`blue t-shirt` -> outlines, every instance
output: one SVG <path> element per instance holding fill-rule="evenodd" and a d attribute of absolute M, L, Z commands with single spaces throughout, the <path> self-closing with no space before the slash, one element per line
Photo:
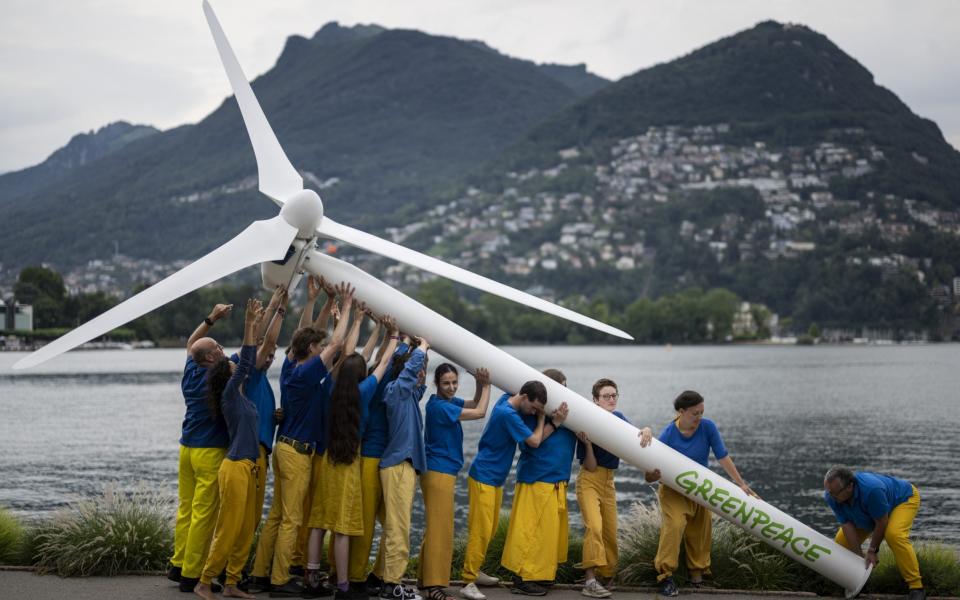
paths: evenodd
<path fill-rule="evenodd" d="M 362 426 L 362 432 L 361 455 L 370 458 L 381 458 L 386 447 L 389 430 L 387 422 L 386 406 L 383 402 L 383 398 L 387 385 L 395 379 L 392 366 L 388 367 L 383 379 L 379 382 L 374 395 L 369 405 L 368 412 Z M 393 357 L 405 353 L 408 347 L 406 343 L 400 343 L 394 353 Z"/>
<path fill-rule="evenodd" d="M 714 456 L 719 460 L 727 456 L 728 454 L 715 423 L 709 419 L 703 418 L 695 432 L 689 437 L 685 437 L 678 429 L 675 420 L 665 427 L 659 436 L 659 440 L 682 454 L 708 468 L 709 452 L 712 448 Z"/>
<path fill-rule="evenodd" d="M 596 460 L 598 466 L 613 470 L 618 469 L 620 460 L 619 457 L 611 453 L 600 446 L 591 442 Z M 581 466 L 585 460 L 586 449 L 583 443 L 578 440 L 576 450 L 576 456 Z M 629 423 L 629 421 L 622 412 L 614 410 L 612 414 Z"/>
<path fill-rule="evenodd" d="M 223 390 L 219 402 L 228 430 L 230 441 L 226 456 L 229 459 L 237 461 L 246 459 L 256 461 L 259 457 L 259 420 L 256 406 L 245 396 L 241 389 L 254 365 L 256 353 L 256 345 L 244 345 L 241 349 L 238 364 Z"/>
<path fill-rule="evenodd" d="M 276 429 L 276 425 L 274 421 L 274 412 L 276 408 L 275 395 L 267 377 L 267 369 L 259 370 L 254 367 L 248 376 L 245 388 L 245 394 L 257 408 L 259 420 L 259 442 L 266 450 L 267 455 L 271 453 Z M 235 363 L 239 363 L 239 355 L 235 353 L 229 358 Z"/>
<path fill-rule="evenodd" d="M 469 471 L 469 476 L 483 484 L 499 487 L 503 485 L 511 468 L 517 444 L 523 442 L 534 433 L 524 421 L 519 412 L 502 397 L 495 405 L 478 445 L 478 452 Z M 511 397 L 505 393 L 506 398 Z"/>
<path fill-rule="evenodd" d="M 855 472 L 855 483 L 852 497 L 847 502 L 839 503 L 825 490 L 824 497 L 840 524 L 851 522 L 858 528 L 869 531 L 873 531 L 877 519 L 889 514 L 895 507 L 911 498 L 913 494 L 913 486 L 907 481 L 883 475 L 866 472 Z"/>
<path fill-rule="evenodd" d="M 229 438 L 226 426 L 222 418 L 212 418 L 207 404 L 206 379 L 207 369 L 197 364 L 189 355 L 186 361 L 181 386 L 186 408 L 185 416 L 182 425 L 182 435 L 180 439 L 180 444 L 187 447 L 208 448 L 226 448 L 229 444 Z"/>
<path fill-rule="evenodd" d="M 519 444 L 521 449 L 516 475 L 517 482 L 524 483 L 544 482 L 549 483 L 569 482 L 577 439 L 573 432 L 561 426 L 542 442 L 537 448 L 533 448 L 524 443 Z"/>
<path fill-rule="evenodd" d="M 460 417 L 465 401 L 457 396 L 447 401 L 435 394 L 427 402 L 425 408 L 425 433 L 424 431 L 427 470 L 456 475 L 462 467 L 464 462 L 463 451 L 463 432 Z"/>
<path fill-rule="evenodd" d="M 383 401 L 386 407 L 389 430 L 387 444 L 379 465 L 381 469 L 393 466 L 409 460 L 419 475 L 426 470 L 426 461 L 423 437 L 423 422 L 419 403 L 426 389 L 426 385 L 418 385 L 418 373 L 423 367 L 425 356 L 423 351 L 416 349 L 408 359 L 398 378 L 387 386 Z"/>
<path fill-rule="evenodd" d="M 284 418 L 277 434 L 305 443 L 316 443 L 319 431 L 323 431 L 323 395 L 321 383 L 327 374 L 327 369 L 318 355 L 299 365 L 285 356 L 281 377 L 281 402 L 284 409 Z"/>

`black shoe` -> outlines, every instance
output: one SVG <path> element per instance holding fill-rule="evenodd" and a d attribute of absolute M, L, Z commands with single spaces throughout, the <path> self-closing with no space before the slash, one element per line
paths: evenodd
<path fill-rule="evenodd" d="M 908 596 L 908 600 L 925 600 L 926 596 L 924 588 L 918 588 L 909 590 Z"/>
<path fill-rule="evenodd" d="M 316 586 L 306 585 L 301 594 L 301 598 L 310 599 L 325 597 L 329 597 L 334 595 L 335 588 L 330 587 L 327 582 L 321 580 Z"/>
<path fill-rule="evenodd" d="M 271 585 L 269 596 L 272 598 L 286 598 L 295 597 L 299 598 L 305 589 L 292 579 L 281 585 Z"/>
<path fill-rule="evenodd" d="M 388 600 L 423 600 L 421 596 L 415 592 L 412 588 L 406 587 L 401 584 L 396 584 L 384 583 L 380 590 L 379 597 Z"/>
<path fill-rule="evenodd" d="M 659 595 L 665 597 L 674 597 L 679 596 L 679 590 L 672 577 L 668 577 L 660 582 L 660 586 L 658 592 Z"/>
<path fill-rule="evenodd" d="M 553 580 L 538 580 L 531 582 L 546 588 L 550 588 L 554 586 L 556 582 Z"/>
<path fill-rule="evenodd" d="M 365 589 L 361 590 L 354 589 L 352 586 L 348 591 L 343 591 L 339 589 L 336 589 L 334 596 L 336 600 L 366 600 L 368 596 Z"/>
<path fill-rule="evenodd" d="M 367 577 L 366 581 L 358 585 L 363 587 L 369 597 L 379 597 L 381 589 L 383 585 L 383 580 L 371 572 Z"/>
<path fill-rule="evenodd" d="M 270 577 L 264 577 L 250 576 L 246 581 L 248 587 L 244 591 L 254 594 L 264 592 L 270 592 Z"/>
<path fill-rule="evenodd" d="M 546 595 L 547 591 L 544 587 L 532 581 L 525 581 L 515 575 L 513 578 L 513 584 L 511 588 L 511 593 L 534 596 L 542 596 Z"/>
<path fill-rule="evenodd" d="M 289 574 L 293 576 L 304 577 L 305 575 L 305 570 L 303 566 L 299 565 L 291 565 L 288 569 Z"/>
<path fill-rule="evenodd" d="M 182 574 L 179 583 L 179 591 L 186 593 L 192 593 L 199 582 L 199 578 L 182 577 Z M 216 582 L 211 582 L 210 585 L 212 593 L 218 593 L 222 592 L 222 586 Z"/>
<path fill-rule="evenodd" d="M 170 565 L 169 569 L 167 573 L 167 579 L 174 582 L 179 582 L 181 579 L 182 571 L 181 567 Z"/>

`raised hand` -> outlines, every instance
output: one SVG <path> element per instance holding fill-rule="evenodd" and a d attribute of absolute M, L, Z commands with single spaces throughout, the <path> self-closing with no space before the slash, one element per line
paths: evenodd
<path fill-rule="evenodd" d="M 566 402 L 562 402 L 560 406 L 551 414 L 551 418 L 554 424 L 558 426 L 563 423 L 569 414 L 569 410 L 568 406 Z"/>
<path fill-rule="evenodd" d="M 490 385 L 490 375 L 489 370 L 483 367 L 478 367 L 474 375 L 475 380 L 477 385 L 481 387 L 486 387 Z"/>
<path fill-rule="evenodd" d="M 307 290 L 308 300 L 311 301 L 315 301 L 321 291 L 322 287 L 321 281 L 316 276 L 310 275 L 308 278 Z"/>
<path fill-rule="evenodd" d="M 644 476 L 646 482 L 651 483 L 658 481 L 661 477 L 661 471 L 658 469 L 654 469 L 653 471 L 645 472 Z"/>
<path fill-rule="evenodd" d="M 258 323 L 265 311 L 264 310 L 261 301 L 255 298 L 252 298 L 247 300 L 245 316 L 245 323 L 249 324 L 252 323 Z"/>
<path fill-rule="evenodd" d="M 583 443 L 584 445 L 588 445 L 590 442 L 588 437 L 585 431 L 582 431 L 576 434 L 579 441 Z"/>
<path fill-rule="evenodd" d="M 430 346 L 429 342 L 425 338 L 421 337 L 419 341 L 419 343 L 418 348 L 424 352 L 425 353 L 429 350 Z"/>
<path fill-rule="evenodd" d="M 212 321 L 216 321 L 227 316 L 231 313 L 234 304 L 216 304 L 210 313 L 208 318 Z"/>
<path fill-rule="evenodd" d="M 645 427 L 638 432 L 638 438 L 640 438 L 640 443 L 641 447 L 646 447 L 650 445 L 652 438 L 652 431 L 649 427 Z"/>

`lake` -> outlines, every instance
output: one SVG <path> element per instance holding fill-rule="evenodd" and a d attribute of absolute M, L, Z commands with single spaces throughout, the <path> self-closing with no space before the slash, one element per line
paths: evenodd
<path fill-rule="evenodd" d="M 589 398 L 591 384 L 600 377 L 612 378 L 620 384 L 620 408 L 637 426 L 650 425 L 657 432 L 672 419 L 672 398 L 685 389 L 698 390 L 706 399 L 706 416 L 717 423 L 737 467 L 759 495 L 787 513 L 831 536 L 836 524 L 822 499 L 822 475 L 830 465 L 840 464 L 908 479 L 920 489 L 922 504 L 914 526 L 915 536 L 960 545 L 960 416 L 955 403 L 960 384 L 960 344 L 900 346 L 700 346 L 696 347 L 554 346 L 507 347 L 507 351 L 536 368 L 557 367 L 567 374 L 569 386 Z M 0 353 L 0 504 L 30 519 L 99 492 L 110 482 L 124 489 L 143 483 L 175 497 L 178 442 L 184 407 L 179 387 L 185 351 L 161 349 L 154 350 L 73 352 L 26 372 L 10 370 L 22 353 Z M 634 468 L 624 464 L 617 475 L 621 515 L 634 501 L 655 502 L 653 489 Z M 466 460 L 470 464 L 484 422 L 464 423 Z M 466 481 L 463 472 L 457 486 L 457 522 L 466 523 Z M 416 544 L 422 527 L 422 506 L 417 496 L 413 530 Z M 569 495 L 572 527 L 581 528 L 572 485 Z M 473 380 L 462 375 L 459 396 L 473 397 Z M 278 389 L 279 365 L 271 370 L 272 385 Z M 511 481 L 503 504 L 508 510 Z"/>

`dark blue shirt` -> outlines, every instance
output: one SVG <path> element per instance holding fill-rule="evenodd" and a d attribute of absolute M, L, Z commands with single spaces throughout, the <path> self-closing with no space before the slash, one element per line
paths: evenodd
<path fill-rule="evenodd" d="M 206 379 L 207 369 L 197 364 L 189 355 L 186 361 L 181 385 L 186 407 L 185 416 L 182 425 L 182 435 L 179 443 L 186 447 L 209 448 L 225 448 L 230 444 L 226 425 L 222 418 L 212 418 L 207 404 Z"/>
<path fill-rule="evenodd" d="M 239 362 L 223 391 L 219 402 L 229 434 L 230 444 L 225 457 L 235 461 L 247 459 L 255 462 L 259 457 L 259 420 L 256 406 L 243 394 L 242 387 L 254 365 L 256 353 L 256 345 L 244 345 L 241 349 Z"/>
<path fill-rule="evenodd" d="M 267 455 L 271 453 L 276 429 L 274 414 L 276 407 L 275 395 L 267 377 L 267 369 L 257 370 L 255 364 L 248 377 L 245 387 L 245 394 L 254 404 L 257 408 L 259 420 L 259 442 L 266 450 Z M 235 363 L 239 363 L 239 355 L 235 353 L 229 358 Z"/>
<path fill-rule="evenodd" d="M 387 468 L 409 460 L 418 474 L 426 471 L 426 461 L 423 437 L 423 423 L 419 403 L 426 389 L 426 385 L 418 385 L 418 373 L 423 367 L 425 356 L 423 351 L 416 349 L 408 359 L 398 378 L 387 386 L 383 401 L 386 407 L 389 430 L 387 445 L 380 460 L 380 468 Z"/>
<path fill-rule="evenodd" d="M 875 528 L 876 520 L 889 514 L 895 507 L 911 498 L 913 494 L 913 486 L 907 481 L 883 475 L 866 472 L 856 472 L 852 497 L 846 502 L 837 502 L 828 492 L 824 491 L 824 497 L 840 524 L 851 522 L 859 529 L 871 531 Z"/>
<path fill-rule="evenodd" d="M 328 372 L 319 355 L 307 360 L 299 365 L 285 357 L 281 375 L 281 403 L 284 409 L 284 418 L 277 434 L 305 443 L 315 443 L 323 429 L 323 394 L 321 384 Z"/>
<path fill-rule="evenodd" d="M 675 420 L 666 426 L 659 436 L 659 440 L 682 454 L 708 468 L 709 453 L 712 448 L 714 456 L 719 460 L 727 456 L 728 452 L 723 442 L 715 423 L 709 419 L 703 418 L 695 432 L 689 437 L 684 436 L 678 429 Z"/>
<path fill-rule="evenodd" d="M 449 474 L 456 475 L 462 467 L 464 462 L 463 451 L 463 431 L 460 419 L 464 404 L 464 400 L 457 397 L 447 400 L 435 394 L 426 402 L 425 413 L 425 440 L 427 469 L 433 471 Z"/>
<path fill-rule="evenodd" d="M 376 391 L 370 403 L 367 415 L 362 427 L 362 434 L 361 455 L 370 458 L 381 458 L 386 447 L 389 430 L 387 422 L 386 407 L 383 400 L 387 385 L 396 379 L 391 365 L 382 379 L 378 384 Z M 406 343 L 400 343 L 394 353 L 394 357 L 404 354 L 408 347 Z"/>
<path fill-rule="evenodd" d="M 591 442 L 596 460 L 598 466 L 613 470 L 618 469 L 620 460 L 619 457 L 613 454 L 596 444 Z M 583 443 L 578 440 L 577 442 L 576 455 L 579 462 L 582 465 L 585 459 L 586 449 Z M 612 414 L 629 423 L 629 421 L 622 412 L 614 410 Z"/>
<path fill-rule="evenodd" d="M 527 439 L 533 432 L 523 419 L 518 411 L 507 401 L 509 394 L 505 394 L 496 403 L 478 445 L 478 451 L 469 471 L 469 476 L 481 483 L 497 487 L 503 486 L 511 468 L 517 445 Z"/>
<path fill-rule="evenodd" d="M 519 444 L 521 449 L 517 467 L 516 480 L 521 483 L 528 483 L 541 482 L 550 483 L 569 482 L 577 439 L 574 433 L 564 427 L 560 427 L 544 440 L 537 448 L 533 448 L 524 443 Z"/>

